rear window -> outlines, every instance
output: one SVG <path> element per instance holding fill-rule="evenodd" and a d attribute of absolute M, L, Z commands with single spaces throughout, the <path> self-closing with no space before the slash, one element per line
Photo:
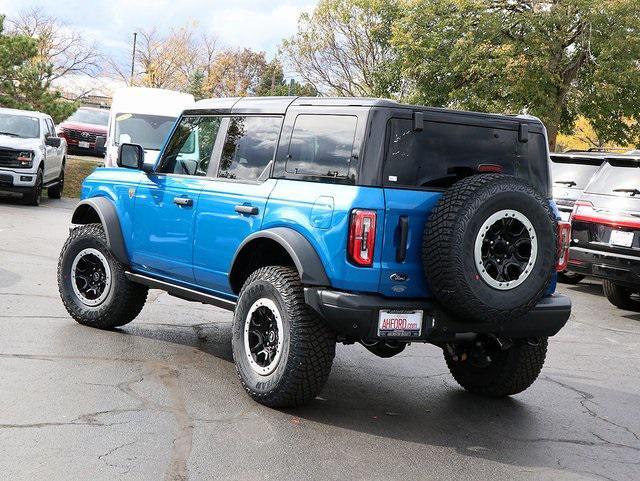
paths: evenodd
<path fill-rule="evenodd" d="M 425 121 L 423 131 L 413 131 L 413 121 L 406 119 L 391 119 L 388 124 L 388 143 L 384 174 L 384 185 L 390 187 L 414 187 L 434 189 L 447 188 L 457 181 L 483 169 L 495 169 L 498 165 L 503 173 L 529 179 L 535 187 L 545 194 L 548 190 L 548 169 L 546 147 L 543 134 L 529 133 L 529 142 L 519 143 L 517 131 L 467 125 Z"/>
<path fill-rule="evenodd" d="M 602 159 L 594 158 L 589 158 L 581 159 L 556 157 L 551 155 L 552 165 L 552 177 L 554 185 L 561 187 L 580 189 L 584 189 L 593 175 L 599 168 L 603 161 Z"/>
<path fill-rule="evenodd" d="M 609 161 L 603 165 L 600 171 L 596 174 L 586 190 L 588 193 L 620 196 L 627 197 L 640 195 L 640 163 L 636 161 Z"/>
<path fill-rule="evenodd" d="M 347 177 L 349 172 L 357 124 L 357 117 L 344 115 L 312 115 L 304 114 L 296 118 L 290 143 L 286 165 L 286 171 L 295 174 L 303 174 L 315 176 L 338 177 Z"/>

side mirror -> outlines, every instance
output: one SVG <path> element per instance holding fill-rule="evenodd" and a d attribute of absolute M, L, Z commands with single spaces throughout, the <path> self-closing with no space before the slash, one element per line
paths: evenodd
<path fill-rule="evenodd" d="M 104 153 L 105 149 L 106 141 L 106 137 L 104 136 L 96 136 L 95 144 L 95 148 L 97 152 L 102 153 Z"/>
<path fill-rule="evenodd" d="M 61 139 L 58 137 L 54 137 L 52 136 L 49 135 L 45 136 L 45 143 L 48 147 L 49 146 L 56 148 L 59 148 L 61 144 Z"/>
<path fill-rule="evenodd" d="M 137 144 L 124 143 L 119 146 L 117 162 L 117 166 L 132 169 L 143 170 L 144 162 L 144 152 L 143 147 Z"/>

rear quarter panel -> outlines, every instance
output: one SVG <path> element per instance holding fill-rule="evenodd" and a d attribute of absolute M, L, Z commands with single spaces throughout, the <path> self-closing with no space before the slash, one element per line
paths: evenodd
<path fill-rule="evenodd" d="M 277 227 L 288 227 L 300 233 L 312 244 L 322 261 L 331 284 L 334 288 L 348 290 L 354 292 L 377 292 L 379 285 L 381 254 L 384 218 L 384 197 L 382 188 L 331 184 L 279 179 L 269 198 L 263 220 L 262 229 Z M 347 260 L 347 245 L 350 213 L 355 207 L 377 211 L 376 248 L 374 254 L 374 262 L 372 268 L 356 267 Z"/>

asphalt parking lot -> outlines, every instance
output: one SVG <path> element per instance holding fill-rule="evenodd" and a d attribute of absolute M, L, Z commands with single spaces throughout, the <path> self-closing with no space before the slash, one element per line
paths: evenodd
<path fill-rule="evenodd" d="M 607 303 L 597 282 L 587 282 L 575 287 L 560 287 L 573 298 L 574 312 L 566 328 L 550 341 L 548 358 L 539 380 L 527 391 L 508 400 L 490 400 L 467 394 L 449 376 L 439 348 L 414 344 L 394 359 L 378 359 L 360 346 L 339 346 L 332 374 L 320 397 L 301 410 L 275 411 L 252 402 L 242 390 L 231 361 L 230 313 L 212 307 L 188 303 L 153 290 L 139 320 L 111 333 L 77 325 L 67 314 L 57 294 L 56 265 L 75 201 L 68 199 L 59 201 L 45 200 L 39 209 L 0 201 L 0 478 L 10 480 L 122 480 L 281 479 L 525 480 L 588 479 L 639 480 L 640 474 L 640 314 L 618 310 Z"/>

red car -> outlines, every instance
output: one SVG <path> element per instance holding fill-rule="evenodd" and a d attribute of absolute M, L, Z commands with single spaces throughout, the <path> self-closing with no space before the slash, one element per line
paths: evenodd
<path fill-rule="evenodd" d="M 105 153 L 104 148 L 96 148 L 96 136 L 107 136 L 109 116 L 109 110 L 96 108 L 85 107 L 81 107 L 70 117 L 59 125 L 59 136 L 64 137 L 68 145 L 68 151 L 77 153 L 104 156 Z"/>

